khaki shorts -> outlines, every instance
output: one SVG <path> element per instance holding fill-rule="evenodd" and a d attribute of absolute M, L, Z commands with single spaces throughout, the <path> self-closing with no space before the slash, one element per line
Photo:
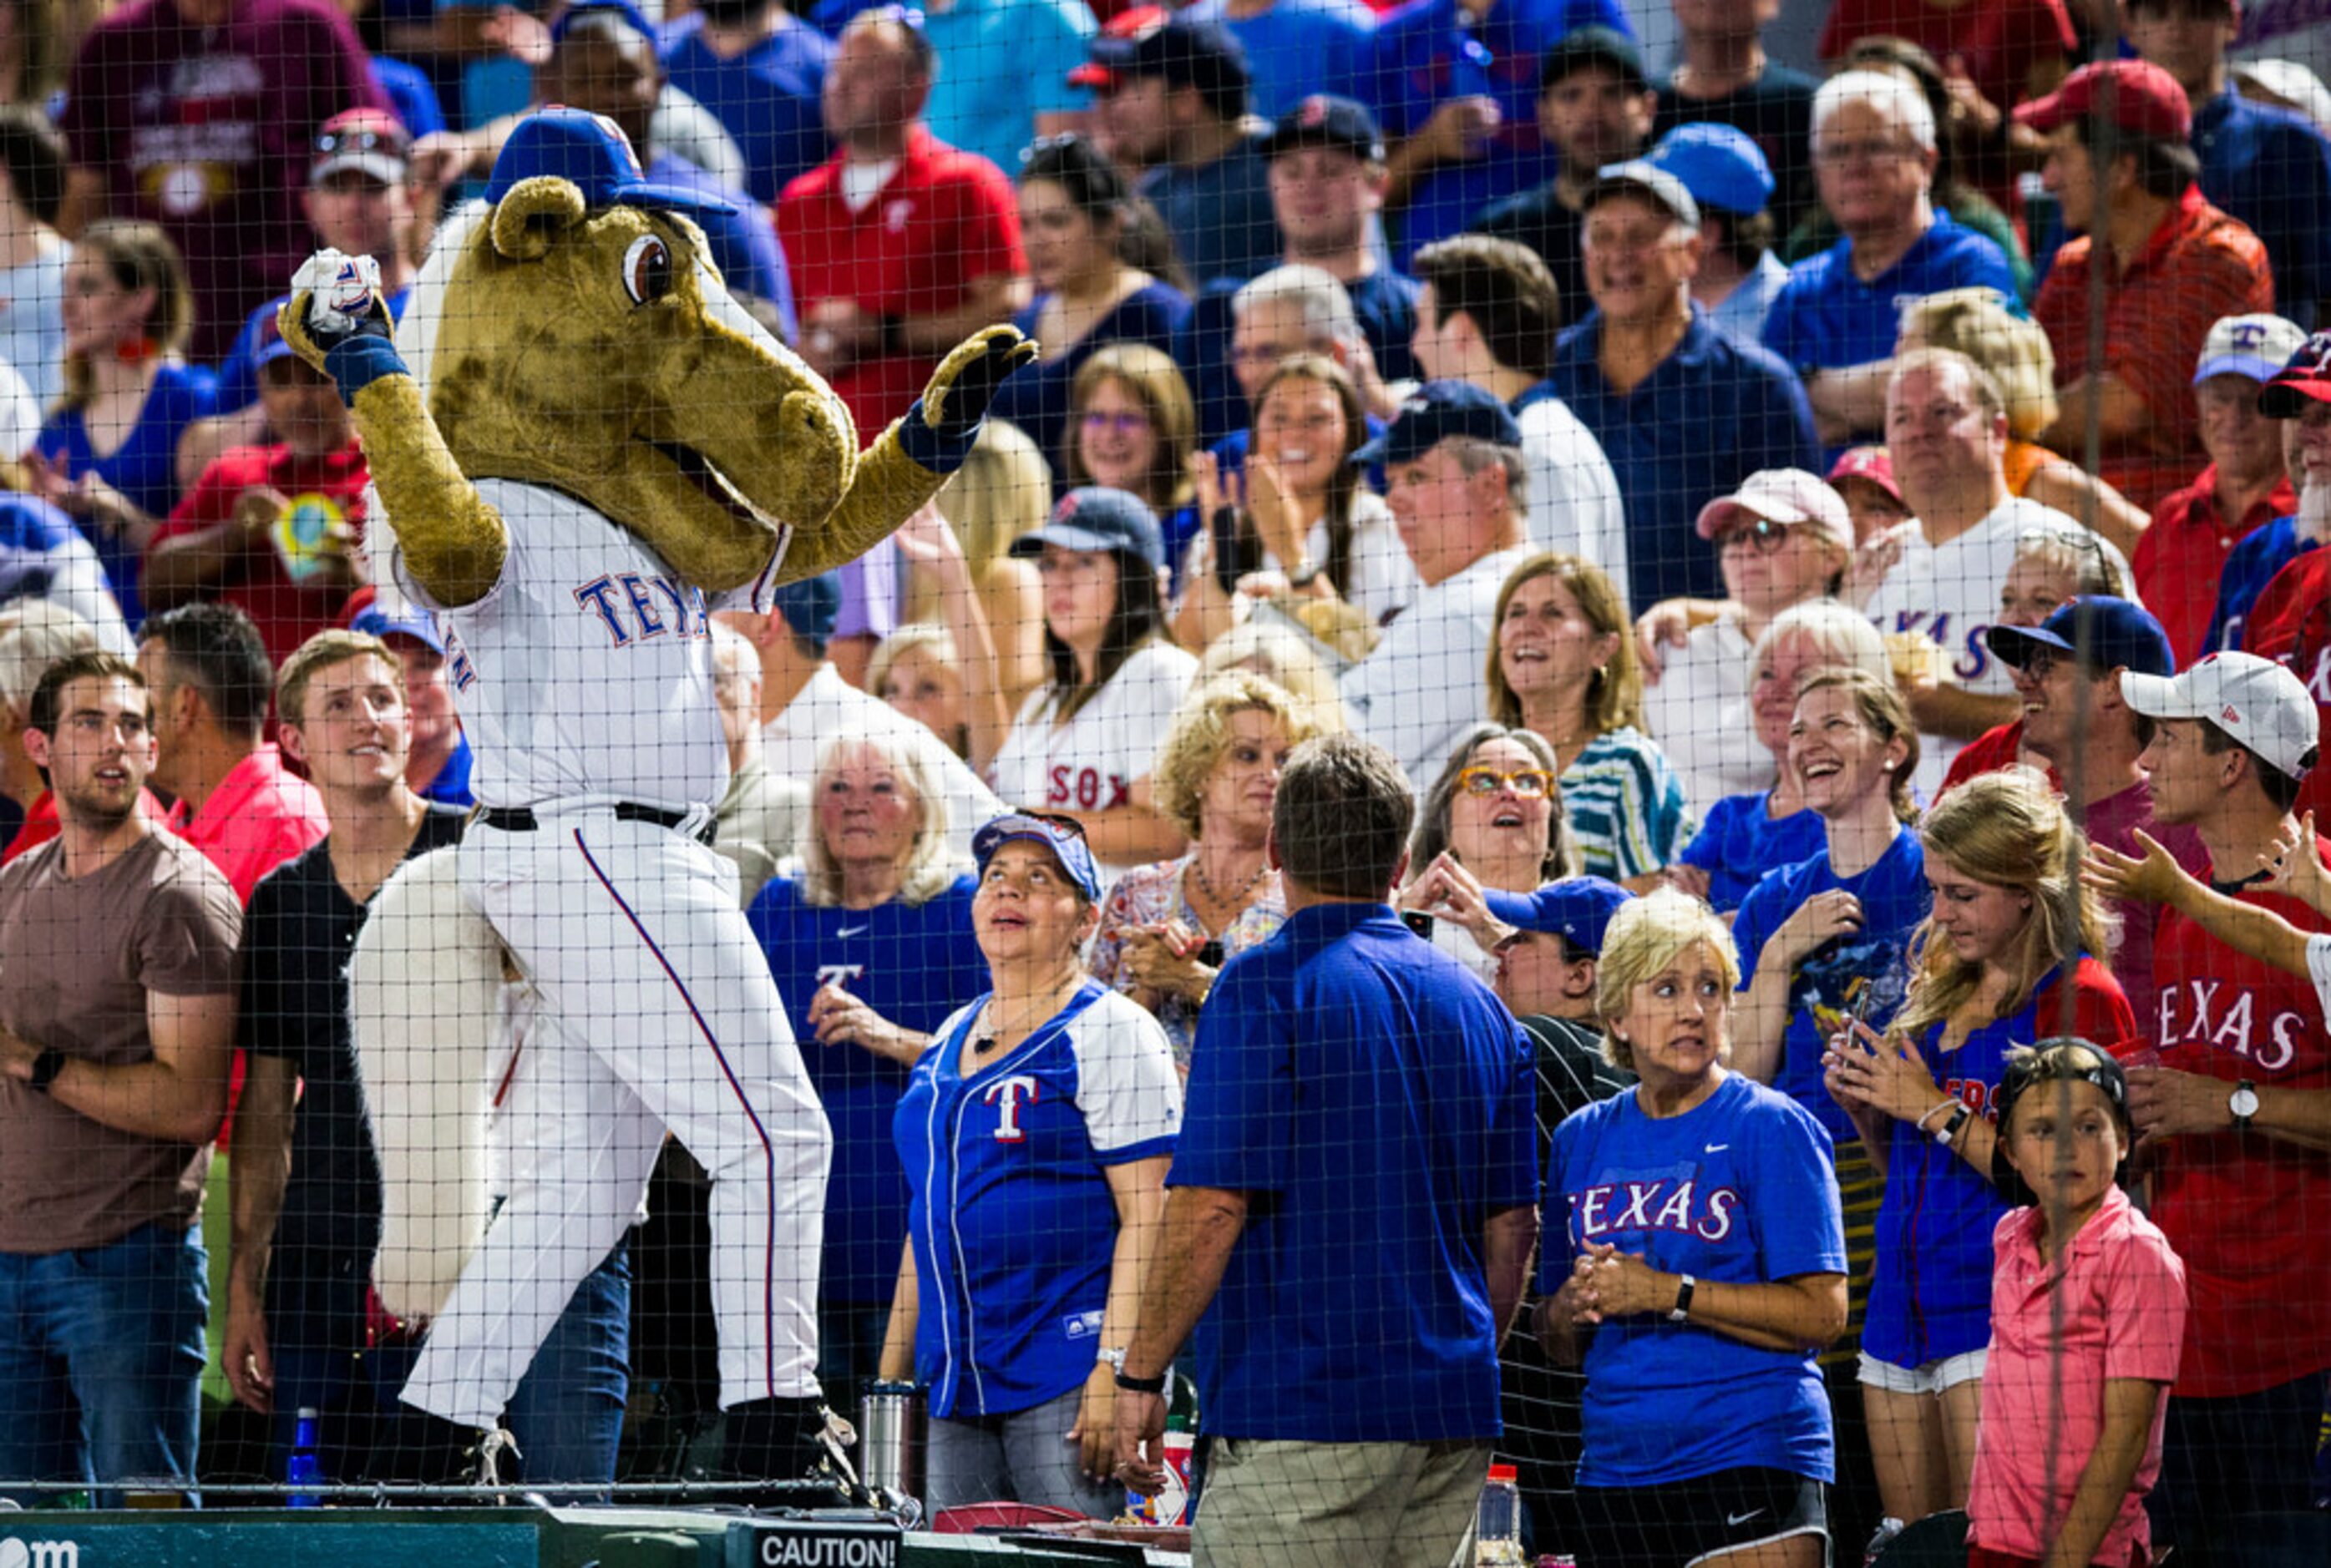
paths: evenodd
<path fill-rule="evenodd" d="M 1491 1456 L 1489 1442 L 1346 1443 L 1214 1439 L 1210 1443 L 1193 1544 L 1193 1568 L 1352 1568 L 1364 1563 L 1393 1568 L 1449 1568 L 1472 1525 Z"/>

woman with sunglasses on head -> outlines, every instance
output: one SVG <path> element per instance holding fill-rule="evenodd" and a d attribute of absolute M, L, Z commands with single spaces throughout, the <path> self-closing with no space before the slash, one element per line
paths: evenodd
<path fill-rule="evenodd" d="M 1727 597 L 1708 604 L 1671 601 L 1647 613 L 1637 623 L 1636 637 L 1645 672 L 1643 723 L 1682 780 L 1689 807 L 1702 813 L 1724 797 L 1763 788 L 1770 782 L 1774 754 L 1757 744 L 1749 709 L 1749 654 L 1777 616 L 1796 604 L 1839 593 L 1852 557 L 1852 523 L 1842 499 L 1823 481 L 1803 470 L 1765 470 L 1749 476 L 1733 494 L 1712 500 L 1698 513 L 1697 533 L 1715 544 Z"/>
<path fill-rule="evenodd" d="M 1256 391 L 1251 446 L 1242 470 L 1224 474 L 1214 453 L 1201 453 L 1194 461 L 1202 528 L 1192 546 L 1175 627 L 1184 647 L 1200 651 L 1242 620 L 1242 597 L 1290 594 L 1345 602 L 1359 610 L 1370 625 L 1380 624 L 1411 602 L 1422 587 L 1387 503 L 1366 486 L 1351 456 L 1367 439 L 1365 413 L 1358 386 L 1341 365 L 1324 356 L 1305 354 L 1282 360 Z"/>
<path fill-rule="evenodd" d="M 1546 739 L 1557 760 L 1556 774 L 1584 870 L 1641 893 L 1657 886 L 1689 839 L 1689 813 L 1682 785 L 1661 750 L 1641 728 L 1641 683 L 1625 600 L 1602 569 L 1580 556 L 1549 552 L 1527 558 L 1506 578 L 1494 610 L 1495 640 L 1487 661 L 1488 707 L 1492 721 L 1530 730 Z"/>
<path fill-rule="evenodd" d="M 1023 429 L 1045 451 L 1058 449 L 1066 424 L 1077 371 L 1103 345 L 1125 340 L 1166 349 L 1191 310 L 1187 293 L 1155 274 L 1173 268 L 1170 246 L 1162 255 L 1149 254 L 1153 225 L 1141 223 L 1143 205 L 1121 173 L 1084 138 L 1066 135 L 1040 140 L 1025 155 L 1018 186 L 1019 216 L 1036 298 L 1013 321 L 1041 346 L 1040 360 L 1008 379 L 989 413 Z"/>
<path fill-rule="evenodd" d="M 1396 900 L 1403 912 L 1432 918 L 1431 940 L 1492 984 L 1499 968 L 1494 951 L 1509 929 L 1490 909 L 1489 895 L 1499 892 L 1525 895 L 1549 882 L 1577 874 L 1577 850 L 1567 823 L 1552 748 L 1541 736 L 1529 730 L 1487 722 L 1464 735 L 1421 804 L 1410 854 L 1410 879 Z"/>
<path fill-rule="evenodd" d="M 1180 1127 L 1183 1093 L 1165 1033 L 1150 1013 L 1087 974 L 1079 954 L 1098 923 L 1101 875 L 1077 822 L 1051 813 L 1014 813 L 988 822 L 975 837 L 974 935 L 989 969 L 991 990 L 951 1016 L 915 1064 L 891 1126 L 913 1193 L 880 1373 L 926 1388 L 930 1415 L 924 1505 L 932 1515 L 966 1504 L 1006 1498 L 1108 1518 L 1124 1504 L 1123 1487 L 1111 1483 L 1115 1376 L 1136 1326 L 1141 1278 L 1164 1210 L 1164 1178 Z"/>
<path fill-rule="evenodd" d="M 992 784 L 1004 801 L 1072 813 L 1084 824 L 1096 855 L 1115 872 L 1182 851 L 1182 832 L 1147 803 L 1148 781 L 1158 745 L 1190 686 L 1197 660 L 1164 637 L 1163 544 L 1156 518 L 1138 499 L 1123 491 L 1091 486 L 1064 495 L 1046 526 L 1015 541 L 1010 554 L 1036 561 L 1042 586 L 1048 679 L 1022 706 L 994 757 Z"/>
<path fill-rule="evenodd" d="M 2041 774 L 2020 768 L 1985 774 L 1943 796 L 1918 828 L 1934 908 L 1914 939 L 1915 978 L 1904 1006 L 1882 1035 L 1863 1023 L 1832 1039 L 1825 1083 L 1851 1116 L 1886 1183 L 1878 1215 L 1876 1264 L 1863 1334 L 1859 1379 L 1887 1517 L 1908 1522 L 1965 1504 L 1991 1323 L 1992 1231 L 2009 1207 L 1993 1183 L 1998 1141 L 1991 1118 L 2010 1049 L 2046 1034 L 2072 1033 L 2117 1045 L 2135 1037 L 2135 1014 L 2104 962 L 2109 921 L 2099 896 L 2080 883 L 2082 836 Z"/>

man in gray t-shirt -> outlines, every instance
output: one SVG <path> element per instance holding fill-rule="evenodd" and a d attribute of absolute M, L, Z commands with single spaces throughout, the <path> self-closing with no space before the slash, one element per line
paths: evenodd
<path fill-rule="evenodd" d="M 239 906 L 232 887 L 201 853 L 147 823 L 138 804 L 155 757 L 147 693 L 133 665 L 109 653 L 73 654 L 43 674 L 30 701 L 27 755 L 49 774 L 62 834 L 0 870 L 0 1493 L 31 1504 L 43 1495 L 28 1481 L 100 1486 L 99 1506 L 121 1506 L 116 1483 L 131 1477 L 193 1480 L 206 1306 L 205 1256 L 195 1226 L 212 1141 L 224 1113 L 234 1022 Z"/>

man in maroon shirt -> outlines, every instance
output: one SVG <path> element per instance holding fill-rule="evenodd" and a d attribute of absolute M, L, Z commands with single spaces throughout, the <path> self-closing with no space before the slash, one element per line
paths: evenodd
<path fill-rule="evenodd" d="M 2179 664 L 2189 664 L 2200 655 L 2217 602 L 2220 576 L 2232 546 L 2260 525 L 2295 511 L 2298 499 L 2287 472 L 2279 423 L 2258 412 L 2259 385 L 2279 373 L 2307 338 L 2298 325 L 2277 315 L 2246 315 L 2223 318 L 2212 327 L 2193 379 L 2202 442 L 2211 460 L 2191 484 L 2171 493 L 2155 509 L 2131 557 L 2139 597 L 2161 620 Z"/>
<path fill-rule="evenodd" d="M 252 309 L 282 290 L 311 245 L 301 202 L 317 132 L 327 118 L 355 106 L 387 109 L 351 23 L 328 0 L 132 0 L 89 32 L 72 65 L 61 126 L 71 153 L 66 202 L 59 226 L 70 236 L 100 215 L 145 218 L 163 225 L 185 258 L 198 307 L 191 356 L 205 364 L 219 360 Z"/>

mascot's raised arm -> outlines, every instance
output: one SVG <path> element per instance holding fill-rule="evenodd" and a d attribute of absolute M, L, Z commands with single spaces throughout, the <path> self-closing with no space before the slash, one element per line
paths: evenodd
<path fill-rule="evenodd" d="M 1009 327 L 977 333 L 946 358 L 919 404 L 862 451 L 844 404 L 728 294 L 690 217 L 705 198 L 649 183 L 616 127 L 578 110 L 546 109 L 515 128 L 480 202 L 447 220 L 395 332 L 380 299 L 317 299 L 313 261 L 279 320 L 287 344 L 333 377 L 354 411 L 393 541 L 387 565 L 403 594 L 436 618 L 475 763 L 478 815 L 458 847 L 415 861 L 379 895 L 352 965 L 352 1008 L 385 1193 L 379 1287 L 393 1310 L 430 1322 L 404 1402 L 486 1440 L 568 1297 L 633 1223 L 664 1130 L 675 1134 L 711 1176 L 712 1278 L 730 1474 L 784 1479 L 806 1473 L 824 1417 L 814 1370 L 817 1271 L 830 1135 L 726 865 L 705 843 L 728 769 L 714 689 L 709 614 L 724 607 L 766 611 L 776 583 L 823 572 L 870 547 L 926 501 L 968 451 L 995 387 L 1036 349 Z M 488 1060 L 503 952 L 535 995 L 523 1051 L 511 1062 Z M 487 1226 L 482 1134 L 489 1096 L 505 1122 L 504 1198 Z"/>

